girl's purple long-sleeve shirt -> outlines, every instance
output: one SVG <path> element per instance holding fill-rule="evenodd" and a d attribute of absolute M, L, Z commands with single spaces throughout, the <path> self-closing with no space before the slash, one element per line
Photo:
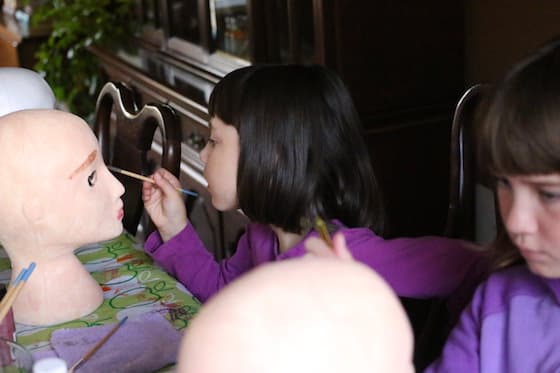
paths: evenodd
<path fill-rule="evenodd" d="M 338 230 L 344 234 L 349 249 L 355 259 L 366 264 L 381 275 L 399 296 L 419 298 L 438 297 L 452 297 L 449 305 L 451 314 L 458 314 L 486 273 L 486 260 L 483 254 L 464 241 L 439 237 L 404 238 L 385 240 L 366 228 L 350 228 L 342 227 Z M 276 236 L 269 226 L 253 223 L 247 226 L 238 243 L 236 251 L 230 258 L 217 262 L 205 247 L 190 223 L 178 234 L 163 244 L 157 231 L 151 234 L 146 241 L 145 250 L 156 262 L 188 288 L 199 300 L 205 301 L 228 283 L 252 268 L 263 263 L 299 257 L 305 255 L 304 240 L 283 253 L 278 253 Z M 312 231 L 308 236 L 317 234 Z"/>
<path fill-rule="evenodd" d="M 558 372 L 560 367 L 560 328 L 560 279 L 548 279 L 532 274 L 525 264 L 503 270 L 494 274 L 477 289 L 471 303 L 463 312 L 457 325 L 452 331 L 443 351 L 441 358 L 427 369 L 425 373 L 451 372 L 463 373 L 495 373 Z"/>

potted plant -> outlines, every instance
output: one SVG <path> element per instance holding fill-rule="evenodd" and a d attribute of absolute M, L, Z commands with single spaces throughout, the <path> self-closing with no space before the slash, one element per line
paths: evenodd
<path fill-rule="evenodd" d="M 37 71 L 41 72 L 53 90 L 58 100 L 67 106 L 68 110 L 87 119 L 91 119 L 95 108 L 95 101 L 100 88 L 101 70 L 98 62 L 87 49 L 93 43 L 104 46 L 116 43 L 125 43 L 126 38 L 133 34 L 135 28 L 132 15 L 134 0 L 53 0 L 43 2 L 34 8 L 31 19 L 32 24 L 48 23 L 52 30 L 48 39 L 39 48 L 36 56 L 38 61 L 35 67 Z"/>

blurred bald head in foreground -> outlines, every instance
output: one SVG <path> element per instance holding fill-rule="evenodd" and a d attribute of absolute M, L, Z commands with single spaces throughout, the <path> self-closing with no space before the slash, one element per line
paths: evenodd
<path fill-rule="evenodd" d="M 364 265 L 354 261 L 331 258 L 304 258 L 263 265 L 253 270 L 229 285 L 206 303 L 186 331 L 179 354 L 177 371 L 181 373 L 203 372 L 207 373 L 230 372 L 260 373 L 285 372 L 353 372 L 413 372 L 412 356 L 413 338 L 410 325 L 397 297 L 381 277 Z"/>

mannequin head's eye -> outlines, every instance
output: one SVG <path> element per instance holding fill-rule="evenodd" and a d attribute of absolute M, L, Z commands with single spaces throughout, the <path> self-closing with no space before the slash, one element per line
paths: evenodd
<path fill-rule="evenodd" d="M 97 175 L 96 171 L 93 171 L 88 177 L 88 183 L 90 187 L 93 187 L 95 185 L 97 177 Z"/>

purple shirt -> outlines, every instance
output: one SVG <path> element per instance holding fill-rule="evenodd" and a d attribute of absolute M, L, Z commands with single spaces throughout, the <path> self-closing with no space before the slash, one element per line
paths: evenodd
<path fill-rule="evenodd" d="M 366 264 L 379 273 L 392 287 L 399 296 L 421 298 L 454 296 L 449 305 L 451 314 L 457 316 L 472 294 L 486 272 L 486 259 L 481 253 L 472 249 L 464 241 L 437 237 L 405 238 L 385 240 L 366 228 L 351 228 L 341 227 L 339 231 L 344 233 L 349 249 L 355 259 Z M 163 268 L 182 283 L 200 300 L 204 301 L 228 283 L 252 268 L 263 263 L 299 257 L 305 254 L 303 241 L 283 253 L 278 253 L 276 236 L 269 226 L 253 223 L 247 226 L 238 243 L 236 251 L 231 257 L 220 262 L 216 262 L 211 254 L 205 247 L 191 224 L 164 244 L 157 230 L 146 239 L 145 250 Z M 307 236 L 316 236 L 316 232 L 312 231 Z"/>
<path fill-rule="evenodd" d="M 441 358 L 429 367 L 426 372 L 481 372 L 485 373 L 498 372 L 518 373 L 535 372 L 558 372 L 560 367 L 560 279 L 545 279 L 533 274 L 524 265 L 506 269 L 493 275 L 477 289 L 472 301 L 462 314 L 459 322 L 452 332 L 444 348 Z"/>

